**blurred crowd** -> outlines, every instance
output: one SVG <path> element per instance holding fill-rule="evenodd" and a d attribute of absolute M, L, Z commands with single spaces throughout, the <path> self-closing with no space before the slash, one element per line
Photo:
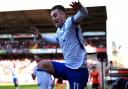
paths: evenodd
<path fill-rule="evenodd" d="M 30 41 L 26 40 L 22 41 L 16 40 L 17 41 L 4 40 L 0 40 L 0 49 L 20 49 L 31 48 L 29 49 L 34 48 L 32 49 L 37 48 L 55 48 L 60 46 L 53 44 L 42 41 L 38 41 L 40 42 L 36 41 L 36 42 L 32 40 L 28 40 Z M 88 45 L 92 47 L 106 47 L 106 41 L 104 40 L 98 40 L 100 39 L 96 40 L 92 39 L 88 39 L 84 41 L 85 46 L 89 46 Z"/>
<path fill-rule="evenodd" d="M 12 41 L 14 42 L 8 41 L 0 41 L 0 49 L 20 49 L 31 48 L 29 49 L 34 48 L 54 48 L 57 46 L 54 44 L 50 44 L 45 42 L 41 42 L 27 41 L 20 41 L 16 40 L 18 41 Z"/>

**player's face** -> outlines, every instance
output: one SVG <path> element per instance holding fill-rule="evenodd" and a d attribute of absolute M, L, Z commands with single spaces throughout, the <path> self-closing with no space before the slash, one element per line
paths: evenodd
<path fill-rule="evenodd" d="M 65 20 L 65 13 L 61 11 L 60 11 L 57 9 L 53 10 L 52 9 L 51 14 L 52 20 L 56 27 L 58 27 L 62 26 Z"/>
<path fill-rule="evenodd" d="M 41 60 L 40 59 L 36 59 L 36 63 L 39 63 Z"/>

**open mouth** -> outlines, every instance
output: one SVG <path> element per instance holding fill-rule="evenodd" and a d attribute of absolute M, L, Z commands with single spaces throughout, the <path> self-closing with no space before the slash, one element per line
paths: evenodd
<path fill-rule="evenodd" d="M 58 24 L 58 21 L 53 22 L 56 24 Z"/>

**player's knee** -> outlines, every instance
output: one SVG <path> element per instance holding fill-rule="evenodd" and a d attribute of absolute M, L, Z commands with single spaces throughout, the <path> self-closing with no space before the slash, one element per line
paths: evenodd
<path fill-rule="evenodd" d="M 42 61 L 39 62 L 37 66 L 37 68 L 42 70 L 46 71 L 52 68 L 52 63 L 51 62 L 42 60 Z"/>
<path fill-rule="evenodd" d="M 44 69 L 46 64 L 45 65 L 45 61 L 41 60 L 43 61 L 41 61 L 37 64 L 37 68 L 40 69 Z"/>

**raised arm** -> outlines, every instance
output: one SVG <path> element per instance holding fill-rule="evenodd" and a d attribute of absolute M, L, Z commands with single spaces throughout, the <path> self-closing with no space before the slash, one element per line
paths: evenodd
<path fill-rule="evenodd" d="M 42 36 L 38 29 L 34 26 L 31 26 L 30 28 L 34 34 L 34 35 L 40 39 L 42 39 Z"/>
<path fill-rule="evenodd" d="M 72 2 L 70 5 L 73 9 L 76 13 L 77 12 L 74 16 L 74 22 L 77 23 L 81 22 L 81 21 L 87 16 L 88 12 L 87 8 L 82 6 L 83 5 L 79 2 Z"/>
<path fill-rule="evenodd" d="M 35 35 L 37 37 L 41 40 L 42 40 L 52 43 L 57 44 L 58 43 L 56 37 L 57 36 L 51 35 L 53 36 L 49 35 L 42 35 L 36 27 L 32 26 L 31 28 Z"/>

